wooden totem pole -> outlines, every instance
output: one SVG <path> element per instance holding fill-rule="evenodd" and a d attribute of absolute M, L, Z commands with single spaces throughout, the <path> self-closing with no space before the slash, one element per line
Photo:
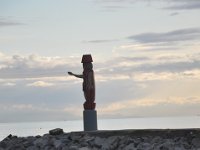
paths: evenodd
<path fill-rule="evenodd" d="M 93 62 L 92 57 L 90 54 L 86 54 L 88 55 L 83 55 L 81 63 L 83 63 L 83 73 L 79 75 L 77 74 L 71 73 L 73 72 L 68 72 L 69 75 L 72 75 L 79 78 L 83 78 L 83 89 L 85 100 L 86 100 L 83 105 L 84 109 L 83 114 L 84 127 L 84 131 L 92 131 L 97 130 L 97 113 L 95 109 L 96 105 L 95 100 L 95 84 L 93 67 L 92 62 Z"/>

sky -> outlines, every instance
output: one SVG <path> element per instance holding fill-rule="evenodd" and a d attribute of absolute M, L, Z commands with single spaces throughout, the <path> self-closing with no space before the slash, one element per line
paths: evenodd
<path fill-rule="evenodd" d="M 96 99 L 98 118 L 158 117 L 173 116 L 193 116 L 200 115 L 200 22 L 199 18 L 200 14 L 200 0 L 194 0 L 85 0 L 0 0 L 0 122 L 52 121 L 57 121 L 82 119 L 83 104 L 85 100 L 82 91 L 82 79 L 78 79 L 67 75 L 68 70 L 79 74 L 83 72 L 81 60 L 83 54 L 92 54 L 95 74 L 96 90 Z"/>

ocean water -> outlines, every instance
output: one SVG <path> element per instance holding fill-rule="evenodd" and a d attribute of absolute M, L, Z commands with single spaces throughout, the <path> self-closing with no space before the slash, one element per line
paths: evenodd
<path fill-rule="evenodd" d="M 136 118 L 114 119 L 102 119 L 98 120 L 98 129 L 101 130 L 111 130 L 132 129 L 171 129 L 192 128 L 200 128 L 200 116 L 188 116 L 186 117 L 170 117 L 140 118 Z M 56 128 L 61 128 L 66 132 L 79 131 L 83 131 L 83 121 L 81 120 L 77 120 L 73 121 L 67 121 L 45 122 L 34 122 L 12 123 L 0 123 L 0 140 L 4 139 L 6 137 L 10 134 L 19 136 L 20 137 L 27 136 L 31 136 L 42 135 L 48 133 L 49 130 Z"/>

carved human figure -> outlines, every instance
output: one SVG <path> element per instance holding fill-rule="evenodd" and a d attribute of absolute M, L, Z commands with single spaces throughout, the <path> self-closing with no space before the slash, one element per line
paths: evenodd
<path fill-rule="evenodd" d="M 92 57 L 90 54 L 88 55 L 83 55 L 82 59 L 83 67 L 83 74 L 75 74 L 71 72 L 68 72 L 69 75 L 72 75 L 78 78 L 83 78 L 83 88 L 84 96 L 86 100 L 86 102 L 84 104 L 84 109 L 87 110 L 94 110 L 96 105 L 94 102 L 95 100 L 95 84 L 94 75 L 93 66 L 91 62 L 93 62 Z"/>

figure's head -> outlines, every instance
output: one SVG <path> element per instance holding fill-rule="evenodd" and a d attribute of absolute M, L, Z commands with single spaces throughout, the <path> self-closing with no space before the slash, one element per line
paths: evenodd
<path fill-rule="evenodd" d="M 91 54 L 87 54 L 82 56 L 82 60 L 81 63 L 89 63 L 93 62 Z"/>
<path fill-rule="evenodd" d="M 92 70 L 93 68 L 93 66 L 91 62 L 93 62 L 91 54 L 87 54 L 82 56 L 82 61 L 81 61 L 83 64 L 83 68 L 89 70 L 87 69 Z"/>

